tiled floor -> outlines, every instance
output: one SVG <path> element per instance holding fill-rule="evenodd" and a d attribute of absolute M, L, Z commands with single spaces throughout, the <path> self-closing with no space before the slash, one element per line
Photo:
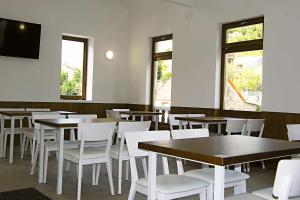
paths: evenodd
<path fill-rule="evenodd" d="M 19 159 L 20 154 L 16 151 L 14 164 L 8 164 L 8 158 L 0 159 L 0 192 L 24 188 L 33 187 L 46 195 L 52 199 L 67 200 L 71 200 L 76 199 L 77 185 L 76 173 L 75 166 L 72 166 L 70 172 L 65 172 L 63 182 L 63 195 L 56 195 L 56 161 L 54 156 L 51 156 L 48 169 L 48 179 L 47 184 L 37 184 L 37 171 L 33 177 L 29 175 L 31 165 L 30 164 L 29 155 L 25 156 L 24 160 Z M 82 187 L 82 200 L 110 199 L 112 200 L 127 199 L 130 185 L 130 181 L 124 181 L 123 186 L 122 195 L 110 196 L 108 181 L 106 174 L 106 167 L 103 165 L 100 177 L 100 182 L 98 186 L 91 186 L 91 167 L 84 167 L 84 175 Z M 252 166 L 250 174 L 251 177 L 247 184 L 247 188 L 248 192 L 259 189 L 272 186 L 275 173 L 273 170 L 264 170 Z M 117 190 L 117 162 L 113 162 L 113 174 L 115 189 L 115 193 Z M 171 172 L 175 172 L 175 163 L 170 161 Z M 137 194 L 136 199 L 145 199 L 147 197 Z M 232 195 L 232 189 L 226 190 L 226 195 Z M 185 199 L 198 199 L 198 196 L 194 196 Z"/>

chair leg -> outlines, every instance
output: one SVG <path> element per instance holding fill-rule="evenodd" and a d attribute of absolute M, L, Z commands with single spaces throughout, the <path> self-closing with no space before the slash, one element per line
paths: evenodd
<path fill-rule="evenodd" d="M 28 141 L 26 136 L 24 134 L 23 140 L 21 146 L 21 159 L 25 158 L 24 157 L 24 153 L 27 140 Z"/>
<path fill-rule="evenodd" d="M 46 183 L 47 179 L 47 170 L 48 166 L 49 152 L 46 148 L 45 150 L 44 163 L 44 172 L 43 183 Z"/>
<path fill-rule="evenodd" d="M 131 183 L 131 185 L 129 193 L 128 200 L 134 200 L 136 192 L 136 187 L 135 183 Z"/>
<path fill-rule="evenodd" d="M 147 169 L 147 163 L 146 158 L 142 158 L 142 164 L 145 178 L 147 178 L 148 174 Z"/>
<path fill-rule="evenodd" d="M 247 172 L 250 172 L 250 163 L 247 163 Z"/>
<path fill-rule="evenodd" d="M 99 183 L 99 179 L 101 167 L 101 164 L 99 164 L 97 165 L 96 176 L 96 183 L 94 184 L 98 185 Z"/>
<path fill-rule="evenodd" d="M 206 200 L 206 191 L 204 191 L 199 194 L 199 199 L 202 200 Z"/>
<path fill-rule="evenodd" d="M 19 136 L 20 137 L 20 151 L 22 151 L 22 144 L 23 144 L 23 139 L 25 139 L 23 138 L 23 134 L 21 133 Z M 25 137 L 25 136 L 24 137 Z"/>
<path fill-rule="evenodd" d="M 68 160 L 66 163 L 66 167 L 65 171 L 68 172 L 70 171 L 70 164 L 71 164 Z"/>
<path fill-rule="evenodd" d="M 263 170 L 267 169 L 266 168 L 265 163 L 264 161 L 261 161 Z"/>
<path fill-rule="evenodd" d="M 118 167 L 118 194 L 121 194 L 121 190 L 122 180 L 122 172 L 123 168 L 122 170 L 122 165 L 123 161 L 120 159 L 119 158 Z"/>
<path fill-rule="evenodd" d="M 112 163 L 111 157 L 106 164 L 107 168 L 107 172 L 110 186 L 111 194 L 111 195 L 115 195 L 114 190 L 113 180 L 112 175 L 112 168 L 111 161 Z"/>
<path fill-rule="evenodd" d="M 35 162 L 34 161 L 34 154 L 36 147 L 37 149 L 36 145 L 36 141 L 37 140 L 33 139 L 32 146 L 32 151 L 33 153 L 31 155 L 31 163 Z"/>
<path fill-rule="evenodd" d="M 6 155 L 7 141 L 7 135 L 5 132 L 4 137 L 3 150 L 3 157 L 7 156 Z"/>
<path fill-rule="evenodd" d="M 126 169 L 125 174 L 125 180 L 128 181 L 129 179 L 129 160 L 128 160 L 124 163 L 126 163 L 126 166 L 125 171 Z"/>
<path fill-rule="evenodd" d="M 95 177 L 96 179 L 96 164 L 93 164 L 92 167 L 92 185 L 96 185 L 95 182 L 96 182 Z"/>
<path fill-rule="evenodd" d="M 207 190 L 207 200 L 213 200 L 214 196 L 214 185 L 212 184 L 210 184 Z"/>
<path fill-rule="evenodd" d="M 35 168 L 37 163 L 38 157 L 39 155 L 40 145 L 37 145 L 36 149 L 35 147 L 35 151 L 33 155 L 34 155 L 34 157 L 31 169 L 30 175 L 34 175 Z"/>
<path fill-rule="evenodd" d="M 27 138 L 25 145 L 25 151 L 28 151 L 28 146 L 32 147 L 30 146 L 32 146 L 31 139 L 29 138 Z M 32 153 L 31 151 L 30 153 Z"/>
<path fill-rule="evenodd" d="M 82 176 L 82 165 L 80 162 L 78 165 L 78 184 L 77 188 L 78 186 L 77 191 L 77 200 L 80 200 L 81 196 L 81 190 Z"/>

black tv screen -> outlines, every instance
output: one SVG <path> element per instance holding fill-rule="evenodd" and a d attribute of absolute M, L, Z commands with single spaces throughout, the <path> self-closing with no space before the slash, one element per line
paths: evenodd
<path fill-rule="evenodd" d="M 41 24 L 36 24 L 25 22 L 0 18 L 0 55 L 5 56 L 20 57 L 25 58 L 38 59 L 39 57 L 40 42 L 41 28 Z"/>

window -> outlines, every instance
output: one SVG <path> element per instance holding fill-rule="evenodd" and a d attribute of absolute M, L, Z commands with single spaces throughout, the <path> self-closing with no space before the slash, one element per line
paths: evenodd
<path fill-rule="evenodd" d="M 221 88 L 221 108 L 225 110 L 256 111 L 261 111 L 262 95 L 263 61 L 263 49 L 264 17 L 257 18 L 223 25 L 222 30 L 222 66 L 221 71 L 222 75 Z"/>
<path fill-rule="evenodd" d="M 88 45 L 88 39 L 66 36 L 62 36 L 62 51 L 61 60 L 60 93 L 61 99 L 78 100 L 86 100 L 87 71 L 87 67 Z"/>
<path fill-rule="evenodd" d="M 172 54 L 173 44 L 172 35 L 164 35 L 166 36 L 154 37 L 152 40 L 152 74 L 151 85 L 152 89 L 151 104 L 155 108 L 159 107 L 163 109 L 169 109 L 171 104 L 171 90 L 172 68 Z"/>

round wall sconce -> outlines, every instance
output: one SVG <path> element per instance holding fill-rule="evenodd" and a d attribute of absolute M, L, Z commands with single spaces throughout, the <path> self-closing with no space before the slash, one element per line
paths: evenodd
<path fill-rule="evenodd" d="M 108 60 L 112 60 L 114 56 L 114 53 L 111 51 L 107 51 L 106 53 L 106 57 Z"/>

